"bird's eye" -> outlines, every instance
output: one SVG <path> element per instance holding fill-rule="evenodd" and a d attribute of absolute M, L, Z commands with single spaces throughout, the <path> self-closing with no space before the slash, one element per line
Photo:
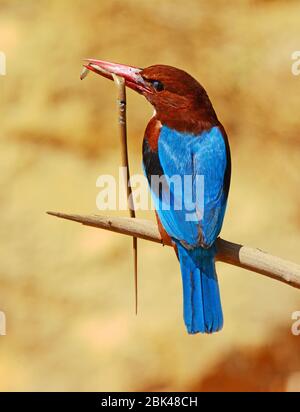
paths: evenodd
<path fill-rule="evenodd" d="M 154 89 L 158 92 L 162 91 L 164 90 L 164 86 L 163 83 L 157 80 L 153 80 L 155 81 L 152 81 L 152 85 Z"/>

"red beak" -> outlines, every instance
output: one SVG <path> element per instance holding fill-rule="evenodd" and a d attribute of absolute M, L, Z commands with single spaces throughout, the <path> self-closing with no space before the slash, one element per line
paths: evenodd
<path fill-rule="evenodd" d="M 112 74 L 122 77 L 125 81 L 126 86 L 142 94 L 147 93 L 151 93 L 151 90 L 141 75 L 142 69 L 130 66 L 100 60 L 92 59 L 85 59 L 89 63 L 84 66 L 85 68 L 98 74 L 109 79 L 113 80 Z"/>

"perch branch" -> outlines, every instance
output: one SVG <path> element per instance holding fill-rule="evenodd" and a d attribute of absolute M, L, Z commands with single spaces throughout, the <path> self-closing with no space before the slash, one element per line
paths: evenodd
<path fill-rule="evenodd" d="M 217 260 L 249 270 L 274 279 L 287 284 L 293 287 L 300 289 L 300 265 L 271 255 L 256 248 L 241 245 L 218 238 L 217 241 Z M 162 240 L 157 227 L 154 223 L 146 220 L 127 218 L 98 216 L 94 215 L 78 215 L 55 212 L 48 212 L 50 215 L 80 223 L 84 225 L 99 228 L 134 237 L 162 244 Z"/>

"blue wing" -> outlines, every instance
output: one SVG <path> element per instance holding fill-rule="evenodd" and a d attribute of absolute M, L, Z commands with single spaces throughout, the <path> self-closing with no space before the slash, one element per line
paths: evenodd
<path fill-rule="evenodd" d="M 224 188 L 224 180 L 227 163 L 226 147 L 222 133 L 218 127 L 214 127 L 198 136 L 190 134 L 178 132 L 163 125 L 160 134 L 158 144 L 158 156 L 164 175 L 164 181 L 159 190 L 152 181 L 151 189 L 156 209 L 162 224 L 169 235 L 173 238 L 179 240 L 186 246 L 197 246 L 208 247 L 212 245 L 220 232 L 224 216 L 227 199 L 227 194 Z"/>

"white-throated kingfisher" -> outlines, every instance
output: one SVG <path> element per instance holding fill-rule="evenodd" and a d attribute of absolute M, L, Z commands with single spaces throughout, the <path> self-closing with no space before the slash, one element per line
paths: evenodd
<path fill-rule="evenodd" d="M 127 86 L 144 96 L 155 108 L 154 114 L 147 126 L 143 142 L 143 166 L 154 201 L 159 229 L 163 240 L 172 241 L 180 263 L 183 284 L 184 320 L 189 333 L 211 333 L 220 330 L 223 325 L 223 317 L 217 276 L 215 268 L 215 259 L 216 251 L 215 242 L 221 230 L 226 207 L 230 184 L 231 168 L 230 149 L 226 133 L 216 114 L 205 90 L 194 78 L 184 71 L 167 65 L 154 65 L 144 69 L 99 60 L 89 59 L 86 68 L 98 72 L 94 65 L 124 78 Z M 159 190 L 154 190 L 151 183 L 153 176 L 163 177 L 164 184 L 159 186 Z M 198 190 L 202 195 L 201 203 L 192 202 Z M 174 176 L 182 178 L 178 189 L 172 180 Z M 189 176 L 191 184 L 187 187 L 186 181 Z M 112 78 L 99 71 L 101 75 Z"/>

